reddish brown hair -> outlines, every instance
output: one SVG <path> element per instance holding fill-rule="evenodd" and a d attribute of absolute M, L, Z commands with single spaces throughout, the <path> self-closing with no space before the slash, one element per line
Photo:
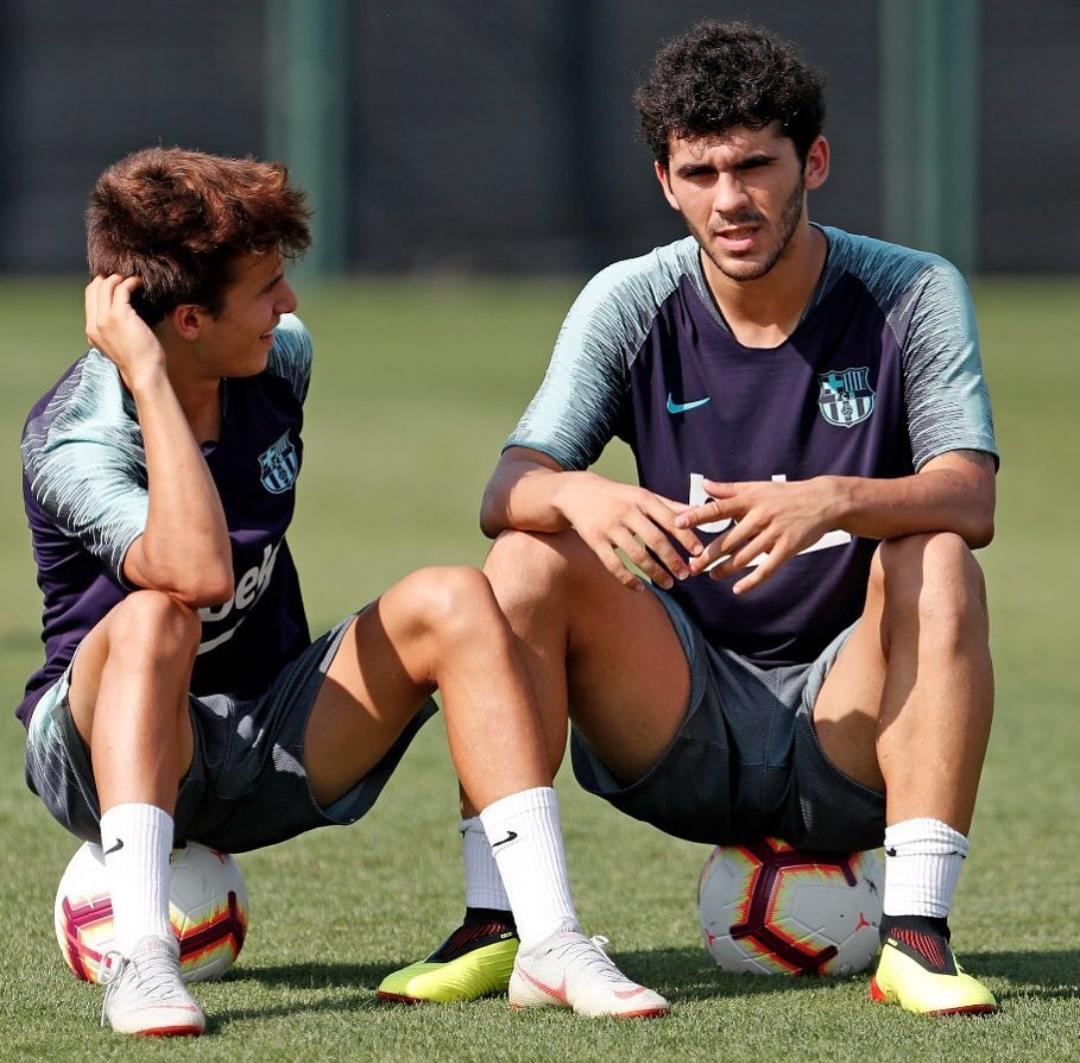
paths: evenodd
<path fill-rule="evenodd" d="M 88 261 L 91 275 L 139 275 L 143 282 L 132 303 L 146 323 L 156 325 L 172 308 L 185 302 L 200 305 L 215 315 L 221 311 L 233 261 L 242 254 L 276 251 L 286 258 L 296 258 L 310 246 L 310 234 L 304 194 L 289 185 L 287 169 L 280 164 L 216 156 L 177 148 L 149 148 L 127 156 L 105 170 L 94 186 L 87 215 Z"/>

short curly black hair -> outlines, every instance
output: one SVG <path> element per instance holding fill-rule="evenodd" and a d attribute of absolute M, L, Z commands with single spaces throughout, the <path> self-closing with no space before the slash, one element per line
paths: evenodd
<path fill-rule="evenodd" d="M 777 38 L 764 29 L 744 22 L 720 23 L 706 19 L 685 34 L 666 43 L 656 57 L 650 73 L 633 96 L 639 112 L 642 133 L 656 160 L 666 167 L 671 137 L 690 138 L 721 134 L 738 125 L 758 130 L 778 121 L 782 134 L 792 140 L 800 161 L 805 163 L 809 148 L 822 131 L 825 116 L 824 75 L 808 66 L 792 45 Z"/>

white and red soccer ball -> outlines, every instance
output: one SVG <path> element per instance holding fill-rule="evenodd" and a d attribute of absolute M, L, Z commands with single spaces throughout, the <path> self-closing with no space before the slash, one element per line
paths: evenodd
<path fill-rule="evenodd" d="M 233 857 L 193 842 L 171 852 L 170 921 L 180 947 L 181 975 L 186 982 L 220 978 L 232 964 L 243 946 L 248 924 L 248 897 L 242 873 Z M 114 946 L 112 907 L 106 881 L 104 861 L 100 845 L 85 843 L 73 856 L 60 880 L 54 907 L 54 928 L 65 962 L 78 978 L 97 983 L 102 959 Z"/>
<path fill-rule="evenodd" d="M 747 845 L 717 847 L 708 858 L 699 878 L 699 913 L 707 951 L 722 969 L 733 973 L 850 975 L 868 968 L 879 949 L 883 872 L 880 859 L 873 851 L 834 856 L 804 853 L 775 838 Z"/>

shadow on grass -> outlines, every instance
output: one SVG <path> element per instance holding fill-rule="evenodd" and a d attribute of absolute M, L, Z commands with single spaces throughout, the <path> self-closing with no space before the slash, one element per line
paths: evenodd
<path fill-rule="evenodd" d="M 253 981 L 268 987 L 311 988 L 338 988 L 373 992 L 384 976 L 412 961 L 387 961 L 370 963 L 307 963 L 257 967 L 240 966 L 230 971 L 225 980 L 229 982 Z"/>
<path fill-rule="evenodd" d="M 663 949 L 619 952 L 616 959 L 626 974 L 675 999 L 690 1000 L 742 997 L 791 991 L 828 989 L 867 979 L 868 971 L 846 978 L 764 976 L 729 974 L 720 970 L 706 955 L 703 948 L 680 947 Z M 1011 951 L 959 953 L 966 970 L 975 975 L 1004 980 L 1008 985 L 999 995 L 1004 998 L 1027 996 L 1045 1000 L 1080 998 L 1080 950 L 1042 950 L 1026 952 Z"/>
<path fill-rule="evenodd" d="M 734 975 L 719 970 L 701 948 L 687 946 L 653 950 L 619 951 L 615 958 L 625 974 L 680 1002 L 754 997 L 810 990 L 827 991 L 866 981 L 867 972 L 847 978 Z M 364 963 L 310 963 L 236 968 L 225 978 L 229 982 L 253 982 L 266 987 L 351 991 L 327 996 L 319 1000 L 236 1010 L 211 1021 L 211 1029 L 219 1029 L 236 1021 L 305 1012 L 333 1012 L 381 1007 L 372 994 L 384 976 L 408 962 L 401 960 Z M 1006 988 L 997 987 L 1000 999 L 1030 997 L 1045 1000 L 1080 998 L 1080 950 L 1026 951 L 978 952 L 962 955 L 966 968 L 973 974 L 1006 981 Z"/>
<path fill-rule="evenodd" d="M 1080 950 L 1042 951 L 1024 951 L 978 952 L 960 956 L 965 968 L 974 975 L 1005 979 L 1010 985 L 999 995 L 1005 998 L 1027 996 L 1043 999 L 1080 999 Z"/>
<path fill-rule="evenodd" d="M 730 974 L 723 971 L 708 957 L 703 947 L 682 947 L 612 953 L 619 966 L 629 977 L 648 985 L 674 1000 L 685 1001 L 784 993 L 792 991 L 819 990 L 849 983 L 849 979 L 807 977 L 761 976 L 750 974 Z"/>
<path fill-rule="evenodd" d="M 308 1014 L 363 1011 L 379 1006 L 373 995 L 374 989 L 387 973 L 402 966 L 402 961 L 364 964 L 344 963 L 308 963 L 258 967 L 242 966 L 230 970 L 223 980 L 224 984 L 252 983 L 271 989 L 349 990 L 322 996 L 316 1000 L 307 1000 L 249 1008 L 232 1008 L 225 1012 L 208 1016 L 207 1033 L 221 1033 L 234 1023 L 300 1014 Z"/>
<path fill-rule="evenodd" d="M 329 996 L 315 1001 L 300 1001 L 279 1005 L 270 1005 L 254 1008 L 234 1008 L 219 1014 L 207 1015 L 207 1033 L 222 1033 L 232 1024 L 249 1020 L 257 1020 L 301 1014 L 310 1015 L 319 1013 L 364 1011 L 377 1005 L 367 992 L 353 994 Z"/>

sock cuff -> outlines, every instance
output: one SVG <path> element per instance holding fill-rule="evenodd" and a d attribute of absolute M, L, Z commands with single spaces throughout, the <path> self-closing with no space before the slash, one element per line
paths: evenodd
<path fill-rule="evenodd" d="M 954 853 L 963 858 L 967 856 L 970 846 L 967 837 L 939 819 L 922 817 L 903 821 L 886 827 L 884 843 L 888 855 L 906 856 L 927 855 L 950 855 Z"/>
<path fill-rule="evenodd" d="M 495 859 L 492 853 L 487 835 L 479 817 L 472 817 L 459 823 L 465 874 L 465 898 L 467 908 L 509 910 L 510 906 Z"/>
<path fill-rule="evenodd" d="M 170 855 L 174 840 L 174 818 L 159 807 L 146 803 L 131 802 L 112 807 L 100 818 L 100 835 L 107 882 L 112 903 L 114 936 L 117 950 L 128 957 L 142 938 L 150 935 L 169 941 L 174 938 L 169 919 Z"/>
<path fill-rule="evenodd" d="M 100 816 L 99 824 L 102 840 L 107 835 L 115 835 L 118 830 L 145 829 L 167 831 L 171 849 L 174 823 L 173 817 L 159 807 L 146 803 L 131 802 L 114 806 Z"/>
<path fill-rule="evenodd" d="M 485 825 L 492 820 L 558 808 L 555 790 L 550 786 L 524 790 L 493 802 L 480 812 L 479 818 Z"/>

